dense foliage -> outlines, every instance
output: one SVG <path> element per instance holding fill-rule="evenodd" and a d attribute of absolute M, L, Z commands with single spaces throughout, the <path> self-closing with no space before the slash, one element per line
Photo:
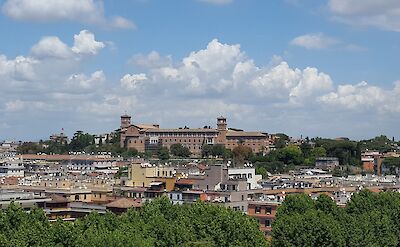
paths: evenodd
<path fill-rule="evenodd" d="M 307 138 L 300 145 L 288 144 L 288 137 L 280 133 L 280 137 L 276 140 L 275 147 L 277 148 L 266 155 L 262 154 L 251 155 L 250 160 L 256 167 L 258 174 L 264 175 L 268 172 L 275 173 L 284 173 L 299 166 L 306 167 L 314 167 L 317 158 L 322 157 L 337 157 L 341 166 L 348 167 L 361 165 L 361 143 L 353 141 L 340 139 L 341 140 L 325 139 L 319 138 L 311 139 Z M 348 169 L 340 169 L 338 170 L 347 172 Z"/>
<path fill-rule="evenodd" d="M 204 144 L 202 147 L 202 157 L 211 157 L 209 156 L 216 157 L 225 157 L 228 155 L 225 146 L 221 144 L 213 144 L 215 145 Z"/>
<path fill-rule="evenodd" d="M 6 209 L 0 212 L 0 246 L 138 246 L 143 247 L 150 246 L 160 247 L 181 246 L 196 246 L 201 247 L 222 246 L 267 246 L 262 232 L 259 231 L 257 221 L 239 212 L 222 207 L 198 202 L 193 204 L 177 205 L 172 205 L 167 198 L 162 198 L 144 205 L 140 211 L 130 211 L 120 216 L 109 213 L 102 215 L 92 213 L 86 217 L 73 223 L 60 220 L 50 224 L 41 209 L 34 209 L 27 213 L 17 206 L 13 204 Z"/>
<path fill-rule="evenodd" d="M 361 145 L 359 142 L 347 140 L 341 140 L 323 139 L 317 138 L 315 141 L 317 147 L 323 147 L 326 151 L 327 157 L 338 157 L 340 165 L 361 165 Z"/>
<path fill-rule="evenodd" d="M 293 145 L 289 145 L 279 149 L 271 151 L 267 156 L 259 155 L 255 155 L 250 158 L 251 162 L 255 164 L 258 171 L 267 171 L 273 173 L 282 173 L 286 172 L 290 169 L 292 169 L 296 166 L 302 165 L 304 162 L 304 156 L 300 147 Z"/>
<path fill-rule="evenodd" d="M 294 195 L 287 196 L 284 202 L 278 210 L 277 217 L 273 225 L 272 242 L 272 246 L 361 246 L 400 246 L 400 193 L 390 192 L 373 193 L 369 191 L 365 190 L 355 194 L 345 208 L 338 207 L 332 199 L 325 195 L 320 195 L 318 199 L 314 201 L 308 196 L 304 194 Z"/>
<path fill-rule="evenodd" d="M 232 151 L 232 156 L 233 162 L 235 166 L 240 166 L 244 164 L 245 162 L 245 161 L 249 160 L 252 156 L 253 155 L 252 150 L 251 148 L 242 144 L 238 144 Z"/>
<path fill-rule="evenodd" d="M 400 157 L 388 157 L 383 160 L 383 165 L 390 171 L 387 173 L 393 174 L 397 174 L 396 170 L 400 169 Z"/>
<path fill-rule="evenodd" d="M 101 138 L 98 144 L 95 145 L 94 136 L 88 133 L 84 133 L 81 131 L 76 131 L 70 143 L 47 140 L 45 141 L 39 141 L 38 143 L 32 142 L 26 142 L 19 146 L 17 150 L 19 154 L 36 154 L 40 153 L 51 154 L 67 154 L 71 152 L 84 152 L 87 154 L 110 153 L 112 155 L 117 156 L 121 156 L 127 158 L 135 157 L 138 155 L 145 155 L 140 153 L 135 149 L 128 149 L 120 147 L 120 135 L 116 134 L 113 138 L 107 139 L 103 142 Z"/>
<path fill-rule="evenodd" d="M 179 144 L 172 144 L 170 147 L 170 153 L 175 156 L 178 157 L 188 157 L 192 154 L 191 153 L 188 147 L 181 145 L 183 144 L 177 143 Z"/>
<path fill-rule="evenodd" d="M 392 151 L 394 150 L 393 145 L 394 147 L 395 142 L 393 139 L 391 140 L 386 136 L 382 135 L 374 138 L 373 139 L 365 140 L 360 141 L 362 151 L 363 150 L 374 150 L 382 152 L 382 153 Z"/>

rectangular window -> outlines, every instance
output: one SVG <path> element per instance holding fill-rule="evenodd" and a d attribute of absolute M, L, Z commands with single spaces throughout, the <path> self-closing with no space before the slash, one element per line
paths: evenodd
<path fill-rule="evenodd" d="M 255 212 L 256 214 L 260 214 L 261 212 L 261 207 L 257 206 L 255 208 Z"/>
<path fill-rule="evenodd" d="M 272 208 L 270 207 L 266 207 L 266 214 L 271 214 L 272 212 Z"/>
<path fill-rule="evenodd" d="M 271 227 L 271 220 L 270 219 L 266 219 L 265 222 L 265 227 Z"/>

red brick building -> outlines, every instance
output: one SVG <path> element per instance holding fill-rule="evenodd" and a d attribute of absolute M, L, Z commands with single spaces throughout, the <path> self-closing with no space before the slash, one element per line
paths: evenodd
<path fill-rule="evenodd" d="M 274 202 L 257 201 L 253 201 L 248 203 L 248 215 L 255 218 L 259 221 L 260 226 L 260 230 L 264 232 L 266 236 L 270 236 L 272 229 L 272 224 L 276 217 L 277 208 L 279 207 L 280 203 Z"/>
<path fill-rule="evenodd" d="M 161 146 L 169 148 L 172 144 L 181 144 L 189 149 L 193 155 L 197 155 L 201 154 L 202 146 L 205 144 L 211 145 L 216 144 L 223 144 L 227 149 L 232 149 L 241 143 L 243 145 L 250 147 L 254 153 L 267 151 L 270 144 L 270 142 L 268 134 L 260 132 L 249 132 L 238 130 L 228 129 L 226 118 L 222 117 L 217 118 L 217 128 L 215 129 L 210 127 L 198 128 L 187 128 L 189 127 L 170 129 L 161 129 L 158 124 L 148 125 L 131 123 L 131 116 L 127 115 L 123 115 L 121 118 L 121 147 L 130 148 L 134 148 L 141 152 L 148 150 L 156 149 Z"/>

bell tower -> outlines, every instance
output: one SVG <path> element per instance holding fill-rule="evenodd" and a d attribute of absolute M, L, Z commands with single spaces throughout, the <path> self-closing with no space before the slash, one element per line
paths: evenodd
<path fill-rule="evenodd" d="M 226 132 L 227 128 L 227 121 L 225 117 L 220 116 L 220 117 L 217 118 L 217 130 L 219 131 L 223 131 L 225 130 Z"/>
<path fill-rule="evenodd" d="M 121 116 L 121 129 L 123 129 L 129 127 L 131 124 L 131 116 L 130 116 L 126 114 L 125 114 Z"/>
<path fill-rule="evenodd" d="M 217 118 L 217 129 L 218 133 L 217 142 L 218 144 L 222 144 L 225 145 L 226 141 L 226 135 L 228 130 L 227 125 L 227 121 L 225 117 L 221 116 Z"/>

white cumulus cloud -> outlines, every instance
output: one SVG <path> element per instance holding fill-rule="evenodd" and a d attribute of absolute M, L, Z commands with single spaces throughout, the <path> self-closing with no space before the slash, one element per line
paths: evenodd
<path fill-rule="evenodd" d="M 166 92 L 181 95 L 194 94 L 206 97 L 210 95 L 230 95 L 239 99 L 244 98 L 246 94 L 256 96 L 250 98 L 253 100 L 266 98 L 270 101 L 277 100 L 282 103 L 301 104 L 319 94 L 325 93 L 332 89 L 333 83 L 329 75 L 319 72 L 317 68 L 308 67 L 303 70 L 290 67 L 287 62 L 283 61 L 271 67 L 258 67 L 252 59 L 247 58 L 246 54 L 240 49 L 240 45 L 224 44 L 215 39 L 210 41 L 206 48 L 201 50 L 192 52 L 175 65 L 170 60 L 167 66 L 160 66 L 158 53 L 153 52 L 147 56 L 136 56 L 145 66 L 154 66 L 145 74 L 125 75 L 121 80 L 121 86 L 125 88 L 136 88 L 144 80 L 148 80 L 147 87 L 155 87 Z"/>
<path fill-rule="evenodd" d="M 322 49 L 330 47 L 339 43 L 339 41 L 334 38 L 327 36 L 322 33 L 310 33 L 312 34 L 307 34 L 299 36 L 293 39 L 291 42 L 292 45 L 299 46 L 308 49 Z"/>
<path fill-rule="evenodd" d="M 340 107 L 344 109 L 348 109 L 360 111 L 367 110 L 374 110 L 380 113 L 391 112 L 400 112 L 400 96 L 399 83 L 395 81 L 394 90 L 386 90 L 376 86 L 371 86 L 366 82 L 364 81 L 354 85 L 348 84 L 338 86 L 336 91 L 327 94 L 319 97 L 319 101 L 328 105 L 336 107 Z"/>
<path fill-rule="evenodd" d="M 191 127 L 200 127 L 211 124 L 214 118 L 222 114 L 229 118 L 229 126 L 271 132 L 286 132 L 319 135 L 330 133 L 344 135 L 363 136 L 378 132 L 373 124 L 366 124 L 363 128 L 349 129 L 348 126 L 361 123 L 370 123 L 371 116 L 379 115 L 380 126 L 397 131 L 400 111 L 400 81 L 395 82 L 392 88 L 386 89 L 382 86 L 363 83 L 338 85 L 333 82 L 331 76 L 317 67 L 295 68 L 283 59 L 274 57 L 272 63 L 258 64 L 242 50 L 239 44 L 226 44 L 216 39 L 212 40 L 201 49 L 197 49 L 175 61 L 154 51 L 146 55 L 138 55 L 129 61 L 136 65 L 133 72 L 121 74 L 119 80 L 108 80 L 101 68 L 91 74 L 81 69 L 89 60 L 81 58 L 83 54 L 96 54 L 101 48 L 94 37 L 88 40 L 97 45 L 79 49 L 81 53 L 72 52 L 72 47 L 65 48 L 62 41 L 50 36 L 44 38 L 31 48 L 31 56 L 18 56 L 12 60 L 0 54 L 0 121 L 14 128 L 13 122 L 21 122 L 19 116 L 30 117 L 32 125 L 41 126 L 34 129 L 48 137 L 48 126 L 42 119 L 67 119 L 72 121 L 60 120 L 58 123 L 75 130 L 77 126 L 91 128 L 101 131 L 108 131 L 118 126 L 118 116 L 126 111 L 130 114 L 135 114 L 135 122 L 154 122 L 166 127 L 180 126 L 186 124 Z M 45 59 L 49 57 L 62 57 L 66 50 L 70 50 L 73 59 Z M 21 125 L 14 131 L 28 136 L 32 129 L 25 131 Z M 92 125 L 95 117 L 98 124 Z M 58 125 L 56 120 L 50 126 Z M 45 46 L 46 42 L 52 45 Z"/>
<path fill-rule="evenodd" d="M 121 85 L 122 88 L 129 89 L 134 89 L 138 87 L 140 83 L 141 83 L 147 80 L 148 79 L 146 75 L 147 74 L 141 73 L 139 74 L 127 74 L 122 77 L 120 81 Z"/>
<path fill-rule="evenodd" d="M 51 57 L 52 58 L 60 58 L 64 59 L 66 58 L 70 58 L 72 55 L 71 49 L 57 37 L 55 36 L 47 36 L 49 37 L 44 37 L 36 44 L 31 48 L 31 51 L 33 55 L 39 58 Z"/>
<path fill-rule="evenodd" d="M 105 17 L 104 12 L 103 2 L 99 0 L 34 0 L 36 1 L 28 0 L 8 0 L 2 5 L 2 10 L 5 15 L 13 19 L 23 21 L 34 21 L 38 22 L 59 21 L 65 21 L 63 20 L 81 22 L 87 24 L 101 25 L 101 26 L 118 28 L 131 29 L 135 27 L 134 23 L 122 17 L 118 16 L 111 18 Z"/>
<path fill-rule="evenodd" d="M 104 72 L 101 69 L 100 71 L 96 71 L 89 76 L 86 75 L 81 73 L 82 74 L 77 74 L 71 75 L 68 79 L 66 83 L 68 87 L 75 89 L 78 93 L 80 88 L 81 89 L 92 89 L 92 90 L 101 83 L 105 81 L 106 79 Z"/>
<path fill-rule="evenodd" d="M 74 35 L 74 45 L 70 47 L 62 41 L 56 36 L 48 36 L 41 38 L 39 42 L 32 46 L 31 53 L 34 57 L 38 59 L 42 59 L 53 58 L 63 60 L 67 60 L 79 58 L 80 55 L 96 55 L 100 50 L 106 46 L 105 42 L 97 41 L 96 42 L 95 35 L 87 30 L 81 30 L 79 33 Z"/>
<path fill-rule="evenodd" d="M 371 0 L 329 0 L 328 7 L 332 14 L 335 20 L 351 25 L 375 27 L 380 29 L 400 32 L 400 1 L 396 0 L 387 0 L 383 1 Z"/>
<path fill-rule="evenodd" d="M 25 81 L 33 81 L 36 77 L 35 68 L 34 68 L 36 64 L 39 64 L 37 60 L 31 57 L 19 56 L 12 60 L 8 60 L 6 56 L 0 54 L 0 74 L 4 77 L 1 79 L 11 79 Z"/>
<path fill-rule="evenodd" d="M 156 51 L 151 51 L 150 53 L 145 55 L 143 54 L 138 54 L 132 57 L 129 61 L 129 63 L 135 66 L 146 68 L 154 68 L 167 66 L 171 65 L 171 56 L 163 57 Z"/>
<path fill-rule="evenodd" d="M 94 34 L 90 32 L 87 30 L 81 30 L 79 34 L 75 35 L 74 36 L 74 46 L 72 47 L 72 51 L 78 54 L 91 54 L 93 55 L 97 54 L 99 50 L 105 47 L 105 43 L 97 41 L 96 42 Z"/>

